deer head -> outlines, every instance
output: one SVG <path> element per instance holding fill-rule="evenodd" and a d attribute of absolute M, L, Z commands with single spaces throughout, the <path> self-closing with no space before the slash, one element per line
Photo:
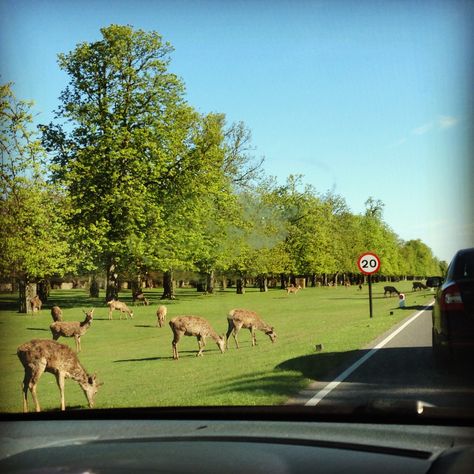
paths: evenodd
<path fill-rule="evenodd" d="M 270 330 L 266 331 L 265 334 L 268 335 L 272 343 L 274 343 L 277 337 L 277 335 L 274 331 L 274 328 L 272 327 L 271 326 Z"/>
<path fill-rule="evenodd" d="M 217 341 L 216 341 L 219 348 L 222 354 L 223 353 L 224 353 L 226 349 L 226 340 L 224 335 L 221 336 L 220 335 Z"/>
<path fill-rule="evenodd" d="M 104 384 L 102 383 L 98 383 L 97 379 L 96 374 L 92 374 L 94 375 L 89 375 L 87 378 L 87 383 L 82 386 L 83 389 L 87 399 L 88 400 L 89 408 L 93 408 L 94 404 L 94 400 L 99 387 Z"/>

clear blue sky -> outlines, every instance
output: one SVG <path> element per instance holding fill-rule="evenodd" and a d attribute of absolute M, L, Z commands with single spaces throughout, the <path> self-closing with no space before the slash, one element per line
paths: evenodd
<path fill-rule="evenodd" d="M 256 156 L 265 156 L 266 173 L 283 182 L 289 174 L 304 174 L 304 180 L 321 192 L 332 190 L 344 197 L 353 213 L 363 212 L 366 199 L 370 196 L 385 202 L 384 219 L 403 240 L 421 238 L 439 258 L 449 261 L 458 248 L 474 246 L 473 211 L 473 47 L 474 1 L 360 1 L 178 0 L 174 1 L 0 0 L 0 32 L 1 82 L 14 81 L 16 96 L 35 100 L 39 123 L 49 121 L 68 78 L 57 68 L 57 53 L 70 51 L 79 43 L 100 39 L 100 28 L 112 24 L 129 24 L 137 28 L 159 31 L 175 48 L 171 69 L 185 81 L 188 101 L 201 112 L 224 112 L 231 121 L 243 121 L 251 129 Z"/>

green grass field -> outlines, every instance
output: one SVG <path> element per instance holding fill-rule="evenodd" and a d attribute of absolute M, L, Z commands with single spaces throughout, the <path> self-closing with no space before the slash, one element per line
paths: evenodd
<path fill-rule="evenodd" d="M 17 412 L 22 410 L 21 383 L 24 371 L 16 355 L 16 348 L 22 343 L 35 338 L 51 338 L 49 327 L 51 322 L 50 307 L 56 304 L 62 308 L 64 321 L 83 320 L 82 309 L 95 308 L 93 325 L 82 338 L 81 362 L 89 373 L 97 372 L 99 380 L 104 383 L 96 398 L 96 408 L 165 406 L 228 405 L 271 405 L 283 403 L 314 380 L 320 380 L 360 349 L 433 298 L 429 291 L 412 293 L 411 282 L 400 282 L 395 285 L 406 294 L 408 309 L 398 309 L 398 297 L 384 298 L 382 283 L 373 285 L 373 318 L 369 319 L 368 287 L 361 291 L 356 287 L 307 288 L 292 296 L 277 288 L 261 294 L 257 289 L 247 289 L 246 295 L 238 295 L 231 289 L 211 295 L 200 295 L 194 290 L 177 290 L 177 300 L 163 303 L 168 307 L 167 321 L 177 315 L 197 315 L 208 319 L 219 334 L 227 331 L 226 315 L 231 308 L 240 307 L 257 311 L 266 322 L 274 326 L 278 339 L 273 345 L 264 333 L 257 332 L 257 346 L 252 347 L 248 329 L 239 333 L 240 350 L 236 349 L 232 337 L 227 352 L 222 355 L 213 340 L 208 338 L 203 358 L 196 358 L 197 342 L 196 337 L 185 337 L 179 342 L 180 361 L 172 360 L 172 333 L 167 322 L 163 328 L 156 327 L 156 310 L 159 303 L 160 290 L 144 291 L 153 303 L 149 306 L 134 306 L 135 318 L 119 320 L 119 312 L 114 312 L 114 320 L 108 320 L 107 307 L 102 300 L 91 300 L 84 290 L 54 290 L 38 316 L 20 314 L 15 311 L 15 295 L 0 295 L 2 310 L 0 314 L 0 360 L 2 376 L 0 412 Z M 53 410 L 59 408 L 59 393 L 54 376 L 45 372 L 38 385 L 38 394 L 42 410 Z M 88 406 L 78 383 L 68 380 L 66 384 L 66 404 L 68 409 Z M 75 348 L 74 338 L 59 338 L 60 342 Z M 124 291 L 119 298 L 129 304 L 132 294 Z M 321 352 L 315 352 L 315 344 L 324 344 Z"/>

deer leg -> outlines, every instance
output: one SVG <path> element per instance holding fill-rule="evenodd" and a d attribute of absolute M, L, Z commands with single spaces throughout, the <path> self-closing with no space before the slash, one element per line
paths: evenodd
<path fill-rule="evenodd" d="M 63 411 L 65 411 L 65 402 L 64 389 L 65 377 L 63 372 L 58 372 L 60 373 L 55 374 L 58 387 L 60 391 L 60 395 L 61 409 Z"/>
<path fill-rule="evenodd" d="M 250 329 L 249 327 L 249 330 L 251 334 L 252 342 L 252 346 L 255 346 L 256 344 L 256 339 L 255 330 L 252 326 Z"/>
<path fill-rule="evenodd" d="M 198 342 L 199 350 L 197 354 L 197 356 L 201 356 L 203 355 L 202 353 L 205 346 L 205 341 L 203 337 L 201 336 L 197 336 Z"/>
<path fill-rule="evenodd" d="M 76 351 L 78 354 L 81 350 L 80 336 L 75 335 L 74 338 L 75 338 L 76 346 Z"/>
<path fill-rule="evenodd" d="M 228 341 L 231 334 L 233 330 L 233 325 L 229 319 L 228 321 L 228 330 L 226 334 L 226 349 L 228 349 Z"/>
<path fill-rule="evenodd" d="M 33 372 L 29 380 L 28 387 L 32 395 L 33 400 L 35 405 L 36 412 L 41 412 L 40 407 L 36 391 L 37 384 L 46 367 L 46 362 L 40 362 Z"/>
<path fill-rule="evenodd" d="M 233 333 L 233 337 L 236 344 L 236 348 L 239 349 L 239 345 L 237 337 L 238 332 L 240 328 L 235 327 Z"/>
<path fill-rule="evenodd" d="M 179 342 L 175 339 L 173 339 L 172 343 L 173 355 L 173 359 L 178 360 L 179 358 L 179 356 L 177 348 L 177 342 Z"/>
<path fill-rule="evenodd" d="M 23 399 L 23 412 L 26 413 L 28 412 L 28 407 L 27 396 L 29 387 L 29 383 L 31 379 L 31 371 L 25 368 L 25 373 L 22 385 Z"/>

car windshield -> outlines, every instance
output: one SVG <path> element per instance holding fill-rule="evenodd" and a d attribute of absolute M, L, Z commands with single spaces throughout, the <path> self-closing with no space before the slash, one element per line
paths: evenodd
<path fill-rule="evenodd" d="M 455 259 L 456 251 L 472 249 L 472 38 L 473 2 L 275 1 L 116 1 L 76 2 L 1 0 L 0 7 L 1 94 L 0 328 L 1 413 L 179 407 L 311 407 L 327 414 L 394 413 L 452 410 L 466 415 L 472 409 L 474 382 L 470 356 L 458 353 L 474 345 L 472 290 L 473 252 Z"/>

